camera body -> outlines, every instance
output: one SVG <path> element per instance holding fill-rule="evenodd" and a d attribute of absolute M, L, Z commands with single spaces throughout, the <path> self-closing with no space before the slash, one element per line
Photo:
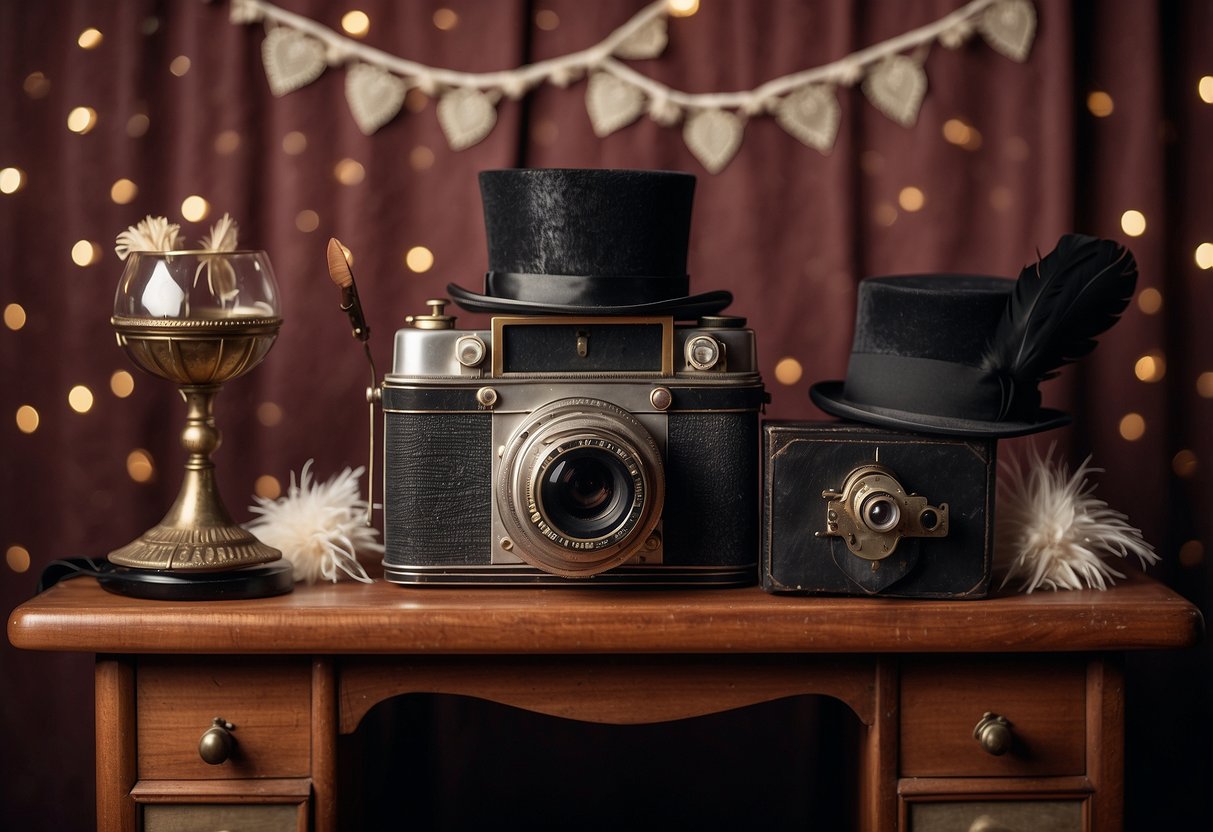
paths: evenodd
<path fill-rule="evenodd" d="M 491 330 L 459 330 L 437 303 L 432 314 L 415 316 L 396 334 L 393 367 L 381 386 L 385 442 L 385 578 L 411 585 L 736 586 L 755 582 L 758 532 L 759 413 L 766 397 L 757 368 L 753 334 L 739 317 L 712 317 L 684 327 L 668 317 L 493 317 Z"/>
<path fill-rule="evenodd" d="M 987 595 L 991 573 L 996 464 L 996 439 L 929 436 L 842 422 L 774 422 L 764 425 L 764 515 L 760 573 L 762 587 L 769 592 L 793 594 L 872 595 L 918 598 L 975 599 Z"/>

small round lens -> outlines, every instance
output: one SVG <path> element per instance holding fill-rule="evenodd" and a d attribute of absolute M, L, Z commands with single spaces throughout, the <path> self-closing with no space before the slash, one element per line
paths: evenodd
<path fill-rule="evenodd" d="M 550 466 L 540 485 L 540 496 L 544 515 L 552 526 L 573 539 L 591 539 L 606 535 L 628 516 L 634 497 L 633 478 L 624 463 L 611 453 L 600 449 L 584 448 L 566 453 Z"/>
<path fill-rule="evenodd" d="M 881 493 L 870 496 L 864 501 L 861 513 L 861 519 L 873 532 L 886 532 L 896 527 L 900 519 L 900 510 L 897 504 L 890 495 Z"/>
<path fill-rule="evenodd" d="M 934 510 L 928 509 L 922 512 L 919 518 L 920 523 L 923 529 L 929 531 L 935 529 L 939 520 L 938 515 Z"/>

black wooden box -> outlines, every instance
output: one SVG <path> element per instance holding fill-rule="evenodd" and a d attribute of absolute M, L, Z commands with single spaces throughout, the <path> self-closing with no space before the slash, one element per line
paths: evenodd
<path fill-rule="evenodd" d="M 989 593 L 996 470 L 995 439 L 940 437 L 894 431 L 846 422 L 771 421 L 764 425 L 764 499 L 760 577 L 763 588 L 771 593 L 889 596 L 893 597 L 976 599 Z"/>

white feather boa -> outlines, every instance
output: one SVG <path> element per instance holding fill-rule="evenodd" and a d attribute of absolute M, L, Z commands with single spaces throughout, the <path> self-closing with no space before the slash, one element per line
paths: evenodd
<path fill-rule="evenodd" d="M 1026 471 L 1014 457 L 1001 463 L 996 509 L 995 560 L 1007 571 L 1001 586 L 1018 579 L 1020 591 L 1030 593 L 1037 588 L 1059 589 L 1108 588 L 1115 578 L 1125 578 L 1104 559 L 1108 556 L 1136 556 L 1143 567 L 1159 562 L 1152 546 L 1143 539 L 1140 531 L 1127 523 L 1127 517 L 1094 496 L 1096 486 L 1088 476 L 1102 470 L 1091 466 L 1090 456 L 1070 475 L 1063 461 L 1054 461 L 1052 445 L 1043 459 L 1033 446 L 1029 452 Z"/>

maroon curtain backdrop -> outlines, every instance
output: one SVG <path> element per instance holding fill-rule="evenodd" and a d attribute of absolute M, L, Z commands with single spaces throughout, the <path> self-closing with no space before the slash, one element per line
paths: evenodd
<path fill-rule="evenodd" d="M 159 520 L 180 481 L 182 404 L 168 384 L 139 374 L 128 397 L 110 392 L 113 373 L 131 370 L 107 323 L 121 265 L 111 251 L 116 233 L 148 214 L 167 214 L 194 241 L 226 210 L 239 220 L 243 244 L 268 249 L 283 289 L 285 325 L 266 363 L 223 390 L 216 408 L 225 443 L 216 458 L 221 489 L 240 520 L 260 477 L 272 477 L 282 489 L 309 458 L 319 478 L 366 462 L 365 367 L 325 271 L 325 242 L 334 235 L 351 248 L 381 370 L 390 364 L 391 332 L 452 281 L 476 288 L 486 265 L 477 171 L 512 166 L 663 168 L 698 174 L 690 257 L 693 290 L 729 289 L 757 334 L 772 418 L 822 418 L 806 397 L 811 382 L 842 377 L 849 349 L 856 281 L 867 275 L 935 271 L 1012 275 L 1072 229 L 1121 240 L 1137 254 L 1140 294 L 1092 356 L 1046 385 L 1046 402 L 1075 412 L 1074 426 L 1035 438 L 1104 467 L 1098 493 L 1144 531 L 1164 560 L 1150 572 L 1209 610 L 1209 549 L 1213 544 L 1213 420 L 1212 278 L 1194 259 L 1198 245 L 1213 242 L 1213 108 L 1196 93 L 1199 78 L 1213 74 L 1213 7 L 1203 2 L 1037 2 L 1038 33 L 1027 63 L 1013 63 L 976 38 L 957 50 L 935 47 L 926 64 L 930 87 L 915 126 L 904 129 L 876 111 L 856 88 L 839 90 L 842 118 L 836 146 L 827 156 L 805 147 L 767 117 L 750 120 L 737 158 L 718 176 L 706 173 L 682 143 L 681 131 L 642 119 L 605 139 L 595 138 L 584 110 L 584 84 L 539 88 L 520 101 L 502 101 L 492 135 L 467 151 L 451 152 L 436 121 L 434 102 L 414 91 L 401 115 L 373 136 L 363 136 L 349 113 L 340 69 L 281 99 L 271 95 L 260 60 L 263 27 L 230 24 L 228 4 L 180 0 L 1 2 L 0 7 L 0 167 L 23 171 L 22 187 L 0 195 L 0 342 L 5 382 L 0 390 L 0 549 L 0 606 L 9 611 L 32 593 L 37 574 L 55 558 L 105 554 Z M 747 89 L 774 77 L 830 61 L 944 16 L 962 0 L 704 1 L 697 15 L 671 21 L 667 52 L 636 67 L 673 87 L 698 92 Z M 425 1 L 281 0 L 280 5 L 335 29 L 351 7 L 370 15 L 366 44 L 432 65 L 475 71 L 507 68 L 592 45 L 642 7 L 640 0 Z M 0 646 L 0 723 L 8 759 L 0 785 L 0 814 L 30 829 L 86 828 L 92 820 L 91 658 L 32 654 Z M 1130 659 L 1127 800 L 1130 822 L 1160 829 L 1207 817 L 1209 650 Z M 77 106 L 95 110 L 96 124 L 83 135 L 68 130 L 68 115 Z M 405 253 L 418 245 L 433 252 L 433 267 L 419 274 L 405 265 Z M 201 223 L 182 221 L 182 201 L 203 196 L 211 211 Z M 138 450 L 151 460 L 153 475 L 136 482 L 127 459 Z M 1127 237 L 1120 219 L 1130 209 L 1145 215 L 1145 234 Z M 94 395 L 87 413 L 69 408 L 68 392 L 81 384 Z M 94 49 L 77 44 L 90 26 L 103 34 Z M 124 178 L 138 189 L 132 200 L 111 191 Z M 435 11 L 453 10 L 455 26 L 437 28 Z M 921 191 L 921 207 L 902 197 L 908 187 Z"/>

